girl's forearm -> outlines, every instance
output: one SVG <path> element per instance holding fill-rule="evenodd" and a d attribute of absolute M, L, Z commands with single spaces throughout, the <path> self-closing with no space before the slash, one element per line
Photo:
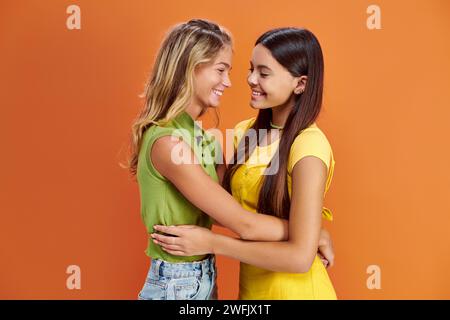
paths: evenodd
<path fill-rule="evenodd" d="M 306 256 L 306 250 L 302 250 L 302 248 L 288 241 L 272 242 L 255 242 L 242 240 L 229 237 L 219 234 L 214 234 L 212 241 L 213 253 L 230 257 L 238 260 L 242 262 L 262 268 L 278 272 L 303 273 L 308 271 L 315 257 L 315 253 L 309 257 Z"/>
<path fill-rule="evenodd" d="M 251 216 L 247 232 L 243 235 L 242 239 L 246 240 L 261 241 L 281 241 L 288 240 L 289 231 L 289 225 L 288 220 L 284 219 L 277 218 L 277 217 L 268 215 L 255 213 L 255 216 Z"/>

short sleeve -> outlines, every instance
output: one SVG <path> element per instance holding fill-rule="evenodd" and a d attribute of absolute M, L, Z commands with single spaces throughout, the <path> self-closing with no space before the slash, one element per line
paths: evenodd
<path fill-rule="evenodd" d="M 316 127 L 311 128 L 306 129 L 298 135 L 291 146 L 288 164 L 288 173 L 291 174 L 295 164 L 303 158 L 307 156 L 314 156 L 320 159 L 324 162 L 327 167 L 328 172 L 332 163 L 332 150 L 328 140 L 322 131 Z"/>

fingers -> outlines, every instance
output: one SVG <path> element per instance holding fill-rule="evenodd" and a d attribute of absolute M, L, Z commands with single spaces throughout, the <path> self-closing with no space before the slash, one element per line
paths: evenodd
<path fill-rule="evenodd" d="M 181 251 L 173 250 L 167 250 L 163 248 L 162 249 L 162 250 L 172 255 L 179 256 L 188 256 L 187 254 Z"/>
<path fill-rule="evenodd" d="M 182 228 L 180 228 L 176 226 L 168 226 L 158 225 L 154 225 L 153 228 L 158 231 L 168 234 L 177 236 L 181 236 L 183 232 Z"/>
<path fill-rule="evenodd" d="M 333 247 L 327 246 L 325 247 L 320 247 L 319 250 L 318 254 L 320 254 L 320 257 L 325 259 L 327 260 L 329 264 L 328 266 L 331 267 L 334 265 L 334 252 L 332 248 Z"/>
<path fill-rule="evenodd" d="M 160 243 L 170 245 L 178 245 L 179 243 L 179 238 L 170 236 L 167 236 L 155 233 L 151 233 L 153 234 L 150 234 L 153 239 Z"/>
<path fill-rule="evenodd" d="M 334 253 L 332 249 L 331 248 L 329 249 L 324 251 L 323 253 L 324 257 L 329 263 L 329 267 L 332 267 L 334 264 Z"/>
<path fill-rule="evenodd" d="M 325 268 L 326 268 L 330 267 L 330 263 L 319 251 L 317 254 L 319 258 L 320 258 L 322 263 L 324 264 Z"/>
<path fill-rule="evenodd" d="M 334 265 L 334 260 L 333 258 L 330 262 L 329 260 L 329 266 L 327 267 L 333 267 Z"/>
<path fill-rule="evenodd" d="M 164 250 L 181 251 L 183 251 L 181 247 L 177 245 L 170 245 L 158 242 L 157 240 L 153 240 L 154 243 L 158 245 Z"/>
<path fill-rule="evenodd" d="M 169 253 L 170 254 L 178 256 L 187 256 L 187 254 L 183 251 L 182 250 L 181 246 L 176 244 L 170 244 L 171 241 L 172 243 L 174 239 L 169 239 L 175 237 L 169 237 L 156 234 L 151 234 L 154 243 L 160 246 L 162 250 Z"/>
<path fill-rule="evenodd" d="M 196 225 L 178 225 L 175 227 L 182 229 L 191 229 L 198 228 L 198 226 Z"/>

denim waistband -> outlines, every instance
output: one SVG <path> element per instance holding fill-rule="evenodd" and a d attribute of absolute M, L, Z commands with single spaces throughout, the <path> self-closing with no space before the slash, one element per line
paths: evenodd
<path fill-rule="evenodd" d="M 169 278 L 184 278 L 188 277 L 201 276 L 206 273 L 211 272 L 215 272 L 215 255 L 211 255 L 204 260 L 191 262 L 173 263 L 169 262 L 158 259 L 152 259 L 151 264 L 150 272 L 155 276 L 161 276 Z"/>

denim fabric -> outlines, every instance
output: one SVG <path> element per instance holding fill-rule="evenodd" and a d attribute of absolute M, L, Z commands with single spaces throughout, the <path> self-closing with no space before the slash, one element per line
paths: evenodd
<path fill-rule="evenodd" d="M 217 276 L 214 256 L 211 256 L 204 260 L 192 262 L 174 263 L 167 262 L 159 259 L 153 259 L 144 285 L 138 296 L 139 300 L 217 300 L 217 286 L 216 282 Z"/>

